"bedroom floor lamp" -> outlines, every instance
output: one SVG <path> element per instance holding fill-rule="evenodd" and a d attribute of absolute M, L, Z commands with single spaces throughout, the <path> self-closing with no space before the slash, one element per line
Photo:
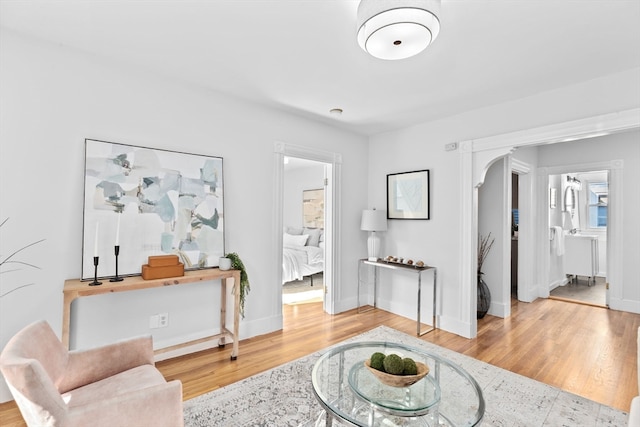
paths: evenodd
<path fill-rule="evenodd" d="M 368 260 L 373 261 L 377 261 L 380 248 L 380 239 L 375 233 L 379 231 L 387 231 L 387 226 L 386 211 L 376 210 L 374 209 L 370 210 L 363 210 L 361 224 L 361 230 L 370 232 L 368 240 Z"/>

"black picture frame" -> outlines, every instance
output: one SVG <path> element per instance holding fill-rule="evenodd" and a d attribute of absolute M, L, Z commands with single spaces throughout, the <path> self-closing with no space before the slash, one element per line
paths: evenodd
<path fill-rule="evenodd" d="M 387 175 L 387 219 L 430 220 L 430 170 L 419 170 L 414 171 L 390 174 Z"/>

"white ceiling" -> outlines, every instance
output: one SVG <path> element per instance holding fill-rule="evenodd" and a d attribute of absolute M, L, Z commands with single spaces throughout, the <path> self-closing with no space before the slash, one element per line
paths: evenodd
<path fill-rule="evenodd" d="M 385 61 L 372 58 L 360 49 L 356 41 L 356 12 L 358 1 L 349 0 L 49 0 L 0 0 L 0 24 L 4 27 L 139 67 L 213 90 L 222 92 L 324 122 L 362 134 L 369 135 L 520 98 L 614 73 L 640 67 L 640 0 L 442 0 L 442 30 L 436 42 L 418 56 L 400 61 Z M 328 111 L 336 106 L 345 110 L 341 117 L 331 116 Z"/>

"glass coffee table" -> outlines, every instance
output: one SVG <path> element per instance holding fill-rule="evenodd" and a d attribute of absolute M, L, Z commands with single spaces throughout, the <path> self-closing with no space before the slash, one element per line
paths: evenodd
<path fill-rule="evenodd" d="M 320 357 L 314 366 L 312 373 L 313 390 L 324 411 L 316 421 L 316 425 L 321 425 L 323 418 L 326 426 L 331 426 L 334 419 L 343 424 L 357 426 L 473 426 L 479 424 L 484 414 L 485 406 L 482 391 L 475 379 L 459 366 L 439 356 L 420 349 L 388 342 L 358 342 L 335 347 Z M 426 364 L 430 370 L 428 375 L 414 384 L 406 387 L 396 387 L 385 385 L 370 372 L 364 363 L 375 352 L 386 354 L 394 353 Z"/>

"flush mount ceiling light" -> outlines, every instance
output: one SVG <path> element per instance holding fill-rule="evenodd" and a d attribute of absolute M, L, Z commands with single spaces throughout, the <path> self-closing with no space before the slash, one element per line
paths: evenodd
<path fill-rule="evenodd" d="M 440 23 L 438 17 L 440 10 L 440 0 L 361 0 L 357 11 L 358 31 L 358 43 L 365 51 L 377 58 L 388 60 L 395 60 L 407 58 L 418 54 L 436 39 L 440 29 Z"/>

